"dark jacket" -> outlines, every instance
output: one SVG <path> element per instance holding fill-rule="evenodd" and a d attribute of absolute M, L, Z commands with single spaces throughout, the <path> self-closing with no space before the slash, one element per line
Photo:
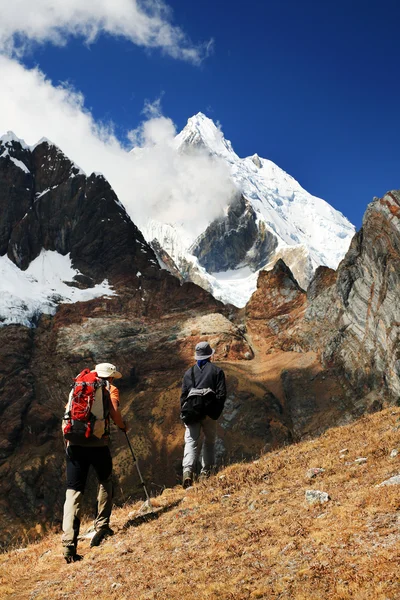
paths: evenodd
<path fill-rule="evenodd" d="M 215 392 L 218 403 L 224 405 L 226 398 L 226 387 L 225 376 L 223 370 L 211 362 L 208 362 L 200 369 L 197 364 L 194 367 L 194 372 L 195 388 L 210 388 Z M 193 385 L 191 373 L 192 367 L 185 372 L 182 383 L 182 389 L 180 401 L 182 407 L 187 398 L 189 392 Z"/>

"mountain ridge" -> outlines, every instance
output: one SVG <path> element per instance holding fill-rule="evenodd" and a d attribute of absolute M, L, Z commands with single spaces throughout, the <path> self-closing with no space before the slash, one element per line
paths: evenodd
<path fill-rule="evenodd" d="M 232 181 L 237 190 L 236 198 L 232 199 L 223 214 L 212 222 L 202 234 L 186 245 L 186 250 L 168 251 L 168 239 L 163 238 L 163 228 L 159 227 L 158 243 L 168 252 L 178 268 L 181 261 L 186 265 L 189 261 L 192 265 L 192 270 L 207 280 L 206 284 L 218 299 L 243 307 L 249 298 L 249 284 L 246 280 L 249 276 L 243 277 L 243 290 L 240 289 L 240 268 L 247 267 L 254 273 L 250 289 L 255 290 L 257 274 L 260 268 L 270 268 L 279 257 L 286 255 L 286 259 L 301 285 L 306 288 L 317 266 L 321 264 L 335 269 L 346 251 L 355 230 L 347 219 L 323 200 L 310 194 L 293 178 L 271 161 L 255 155 L 241 159 L 235 152 L 230 141 L 226 140 L 220 128 L 201 112 L 188 120 L 187 126 L 173 139 L 174 148 L 181 154 L 192 156 L 204 154 L 228 167 Z M 215 224 L 224 223 L 228 232 L 227 212 L 241 197 L 253 211 L 252 226 L 257 232 L 255 240 L 268 236 L 274 249 L 264 253 L 256 265 L 252 259 L 254 248 L 247 245 L 248 258 L 241 251 L 237 256 L 231 252 L 232 258 L 228 265 L 219 265 L 216 259 L 222 250 L 227 253 L 231 239 L 224 240 L 215 233 Z M 224 274 L 228 271 L 236 271 L 238 276 L 231 286 L 227 285 Z M 183 238 L 181 223 L 169 221 L 169 227 L 175 229 L 177 238 Z M 156 227 L 145 224 L 141 228 L 149 242 Z M 199 250 L 199 242 L 208 237 L 208 251 Z M 238 239 L 245 235 L 241 227 L 231 230 Z M 306 253 L 306 259 L 296 257 L 296 250 L 299 257 Z M 243 239 L 241 246 L 247 246 Z M 181 273 L 185 278 L 185 268 Z"/>
<path fill-rule="evenodd" d="M 306 288 L 316 267 L 321 264 L 335 268 L 343 257 L 355 229 L 343 216 L 324 201 L 307 193 L 296 180 L 270 161 L 255 155 L 241 159 L 234 151 L 231 142 L 225 139 L 221 130 L 215 123 L 201 112 L 189 119 L 187 126 L 171 141 L 174 151 L 183 157 L 188 154 L 194 161 L 190 168 L 196 168 L 197 157 L 207 155 L 211 162 L 219 165 L 225 174 L 229 173 L 232 199 L 217 219 L 212 220 L 200 235 L 191 236 L 179 216 L 172 217 L 166 222 L 157 222 L 157 215 L 151 220 L 137 223 L 149 244 L 156 239 L 163 255 L 165 251 L 170 257 L 166 264 L 158 257 L 160 266 L 168 270 L 168 263 L 172 261 L 177 267 L 183 280 L 195 282 L 213 293 L 220 300 L 242 307 L 255 289 L 257 274 L 260 268 L 271 268 L 278 258 L 285 258 L 302 287 Z M 0 139 L 0 158 L 16 161 L 15 166 L 29 170 L 23 161 L 29 153 L 35 153 L 37 148 L 46 145 L 61 152 L 56 146 L 44 138 L 30 147 L 10 132 Z M 242 201 L 248 206 L 243 210 L 252 212 L 251 220 L 242 213 L 253 233 L 250 239 L 240 223 L 232 229 L 232 234 L 237 240 L 237 251 L 229 248 L 231 241 L 231 235 L 217 236 L 216 224 L 220 223 L 229 235 L 228 213 L 234 205 Z M 131 156 L 132 168 L 139 167 L 144 155 L 140 152 Z M 71 177 L 85 174 L 77 165 L 71 163 Z M 220 264 L 217 260 L 222 250 L 222 254 L 230 253 L 230 261 Z M 13 145 L 21 143 L 19 157 L 10 155 Z M 135 198 L 122 198 L 118 200 L 128 206 Z M 267 237 L 270 241 L 264 245 L 264 251 L 260 252 L 263 242 Z M 177 240 L 171 248 L 169 242 L 173 237 Z M 201 169 L 207 169 L 207 163 L 202 162 Z M 101 176 L 97 173 L 92 173 L 91 178 Z M 190 202 L 196 202 L 196 197 L 191 197 Z M 254 254 L 258 255 L 258 259 L 254 261 Z"/>

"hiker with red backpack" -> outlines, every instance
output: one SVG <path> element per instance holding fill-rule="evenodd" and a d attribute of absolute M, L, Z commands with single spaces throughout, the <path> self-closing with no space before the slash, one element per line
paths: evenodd
<path fill-rule="evenodd" d="M 97 365 L 93 371 L 86 369 L 76 377 L 68 401 L 63 421 L 63 433 L 66 446 L 66 458 L 67 486 L 63 517 L 63 533 L 62 540 L 65 560 L 69 563 L 82 559 L 77 553 L 77 547 L 84 490 L 90 466 L 94 468 L 99 483 L 97 516 L 94 523 L 96 532 L 91 541 L 91 546 L 97 546 L 104 538 L 114 534 L 109 525 L 112 506 L 112 459 L 109 446 L 110 440 L 110 417 L 122 431 L 127 432 L 127 426 L 122 418 L 119 407 L 119 393 L 117 387 L 113 385 L 113 380 L 123 377 L 113 364 L 102 363 Z"/>
<path fill-rule="evenodd" d="M 196 364 L 185 372 L 182 383 L 182 389 L 180 401 L 181 405 L 181 412 L 180 416 L 185 426 L 185 444 L 183 462 L 183 487 L 187 488 L 192 485 L 195 468 L 199 450 L 199 443 L 201 434 L 205 434 L 201 458 L 201 466 L 200 479 L 207 478 L 211 473 L 215 463 L 215 446 L 217 426 L 217 421 L 223 410 L 226 398 L 226 387 L 224 371 L 211 362 L 214 351 L 205 340 L 196 344 L 195 355 Z"/>

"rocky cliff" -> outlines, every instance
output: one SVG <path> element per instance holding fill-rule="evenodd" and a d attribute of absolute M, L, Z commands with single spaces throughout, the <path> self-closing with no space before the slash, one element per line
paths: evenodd
<path fill-rule="evenodd" d="M 368 207 L 364 217 L 362 229 L 355 236 L 348 252 L 338 269 L 336 279 L 324 292 L 325 297 L 333 295 L 334 303 L 326 302 L 325 309 L 314 309 L 316 318 L 320 321 L 332 321 L 336 330 L 332 333 L 328 333 L 321 355 L 324 364 L 335 364 L 340 365 L 353 386 L 360 391 L 376 390 L 394 400 L 398 399 L 400 391 L 400 192 L 394 191 L 374 201 Z M 312 308 L 308 314 L 312 317 Z"/>
<path fill-rule="evenodd" d="M 207 339 L 216 350 L 215 358 L 228 375 L 228 400 L 218 428 L 218 463 L 248 459 L 294 439 L 314 434 L 395 399 L 399 381 L 396 330 L 400 321 L 398 297 L 399 202 L 397 192 L 373 203 L 368 209 L 363 226 L 337 273 L 329 269 L 318 270 L 306 294 L 283 261 L 279 261 L 272 272 L 261 272 L 257 290 L 244 311 L 223 305 L 194 283 L 183 283 L 159 267 L 153 252 L 124 211 L 107 182 L 100 175 L 87 177 L 57 149 L 46 141 L 29 150 L 11 139 L 0 153 L 0 197 L 3 204 L 2 249 L 19 268 L 24 268 L 43 248 L 68 254 L 83 276 L 74 285 L 87 286 L 108 276 L 114 287 L 114 296 L 60 305 L 55 315 L 43 315 L 34 327 L 11 325 L 0 328 L 0 512 L 3 544 L 28 535 L 60 523 L 64 491 L 64 461 L 60 421 L 72 379 L 82 368 L 106 360 L 116 363 L 124 376 L 120 383 L 122 412 L 130 424 L 130 435 L 152 493 L 179 481 L 184 431 L 178 417 L 178 401 L 182 372 L 193 362 L 193 348 L 200 339 Z M 140 496 L 137 479 L 123 435 L 113 431 L 116 502 Z M 86 495 L 93 499 L 95 484 L 91 481 Z"/>
<path fill-rule="evenodd" d="M 92 174 L 89 178 L 55 146 L 45 139 L 33 148 L 29 148 L 16 138 L 10 136 L 0 143 L 0 256 L 5 254 L 21 269 L 25 269 L 43 250 L 53 250 L 63 255 L 70 254 L 73 265 L 84 274 L 84 285 L 89 286 L 104 279 L 104 273 L 113 283 L 134 275 L 139 271 L 151 277 L 156 268 L 155 256 L 140 232 L 130 219 L 109 184 L 102 175 Z"/>
<path fill-rule="evenodd" d="M 209 272 L 216 272 L 232 270 L 244 264 L 249 265 L 253 271 L 257 271 L 266 265 L 272 257 L 278 244 L 277 237 L 271 232 L 266 229 L 263 222 L 258 223 L 258 216 L 250 203 L 241 195 L 228 208 L 225 216 L 213 221 L 202 235 L 198 238 L 193 246 L 188 250 L 199 259 L 199 263 Z"/>
<path fill-rule="evenodd" d="M 247 328 L 265 354 L 294 351 L 304 356 L 311 352 L 316 353 L 327 387 L 335 377 L 342 388 L 333 398 L 341 404 L 348 399 L 356 411 L 380 408 L 385 401 L 396 402 L 399 396 L 400 374 L 399 365 L 400 277 L 400 193 L 394 191 L 368 205 L 361 229 L 355 236 L 348 252 L 336 271 L 323 267 L 318 268 L 305 294 L 299 287 L 283 261 L 279 261 L 272 272 L 260 274 L 257 288 L 246 308 Z"/>

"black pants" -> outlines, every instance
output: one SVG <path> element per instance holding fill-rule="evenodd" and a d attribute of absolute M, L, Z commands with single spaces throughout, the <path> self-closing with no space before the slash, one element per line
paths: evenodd
<path fill-rule="evenodd" d="M 99 483 L 106 481 L 110 478 L 112 471 L 112 457 L 108 446 L 98 447 L 69 446 L 67 450 L 67 489 L 72 489 L 77 491 L 84 492 L 90 465 L 95 470 Z"/>
<path fill-rule="evenodd" d="M 74 545 L 76 549 L 79 534 L 83 495 L 90 466 L 94 467 L 99 483 L 97 516 L 95 522 L 95 530 L 108 526 L 112 508 L 112 460 L 110 451 L 108 447 L 97 447 L 69 446 L 67 452 L 67 488 L 63 519 L 63 532 L 62 541 L 65 546 Z"/>

